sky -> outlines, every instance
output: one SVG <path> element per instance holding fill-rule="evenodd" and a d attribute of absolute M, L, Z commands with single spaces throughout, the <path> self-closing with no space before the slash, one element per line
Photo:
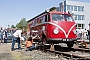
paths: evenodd
<path fill-rule="evenodd" d="M 21 22 L 19 21 L 23 18 L 26 18 L 27 21 L 32 18 L 41 13 L 45 11 L 45 9 L 47 9 L 53 7 L 53 6 L 58 7 L 60 2 L 62 2 L 62 0 L 0 0 L 0 26 L 4 27 L 2 28 L 7 28 L 9 24 L 10 25 L 15 25 L 19 22 Z M 90 3 L 90 0 L 75 0 L 77 1 L 86 2 Z"/>

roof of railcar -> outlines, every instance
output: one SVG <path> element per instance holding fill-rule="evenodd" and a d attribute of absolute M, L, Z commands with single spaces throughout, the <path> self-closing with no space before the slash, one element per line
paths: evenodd
<path fill-rule="evenodd" d="M 28 21 L 26 22 L 29 22 L 38 17 L 46 13 L 47 12 L 42 12 L 42 13 L 36 16 Z M 58 7 L 53 7 L 48 10 L 52 11 Z"/>
<path fill-rule="evenodd" d="M 57 12 L 59 11 L 54 12 L 56 11 L 52 12 L 52 11 L 58 7 L 53 7 L 49 9 L 51 11 L 48 13 L 53 13 L 62 14 L 62 12 Z M 47 12 L 44 12 L 36 16 L 28 21 L 26 22 L 29 22 L 42 15 L 46 13 Z M 69 14 L 67 12 L 63 12 L 65 14 Z"/>

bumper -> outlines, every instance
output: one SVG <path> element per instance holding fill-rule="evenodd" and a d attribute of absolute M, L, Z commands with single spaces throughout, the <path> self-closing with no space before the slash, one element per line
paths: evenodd
<path fill-rule="evenodd" d="M 66 41 L 64 42 L 71 41 L 77 41 L 77 39 L 75 38 L 69 39 L 65 39 L 61 38 L 63 39 L 59 38 L 48 38 L 47 41 Z"/>

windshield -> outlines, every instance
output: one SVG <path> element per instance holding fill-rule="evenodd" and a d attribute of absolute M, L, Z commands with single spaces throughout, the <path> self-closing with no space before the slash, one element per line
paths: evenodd
<path fill-rule="evenodd" d="M 66 14 L 52 14 L 52 20 L 55 21 L 70 21 L 70 22 L 74 21 L 70 15 Z"/>

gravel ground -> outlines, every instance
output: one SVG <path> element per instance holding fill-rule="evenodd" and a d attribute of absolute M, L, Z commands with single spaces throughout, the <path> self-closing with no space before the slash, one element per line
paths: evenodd
<path fill-rule="evenodd" d="M 0 44 L 0 60 L 68 60 L 66 59 L 61 56 L 60 57 L 56 56 L 54 56 L 56 55 L 49 52 L 44 52 L 39 50 L 25 51 L 25 47 L 21 47 L 24 49 L 20 50 L 16 49 L 17 50 L 11 51 L 11 43 L 7 43 L 9 44 Z M 67 46 L 65 44 L 61 44 L 61 46 Z M 16 42 L 15 48 L 17 48 L 17 44 Z M 77 53 L 79 53 L 78 51 Z M 85 53 L 85 55 L 86 55 L 86 54 Z"/>
<path fill-rule="evenodd" d="M 11 51 L 11 43 L 7 43 L 9 44 L 0 44 L 0 60 L 65 60 L 67 59 L 60 57 L 62 58 L 59 58 L 53 54 L 46 52 L 47 53 L 37 50 L 29 51 L 25 51 L 25 48 L 21 50 L 17 50 L 17 49 L 15 51 Z M 16 43 L 15 48 L 17 48 L 17 45 Z"/>
<path fill-rule="evenodd" d="M 7 44 L 0 44 L 0 60 L 27 60 L 27 59 L 31 60 L 31 58 L 27 55 L 23 54 L 25 53 L 20 50 L 11 51 L 11 43 Z M 15 48 L 17 48 L 17 44 L 16 43 Z"/>
<path fill-rule="evenodd" d="M 0 44 L 0 60 L 1 60 L 5 59 L 10 60 L 10 59 L 12 56 L 10 52 L 10 49 L 6 46 L 5 45 L 7 44 Z"/>
<path fill-rule="evenodd" d="M 54 56 L 56 55 L 50 53 L 50 55 L 47 51 L 46 53 L 38 50 L 32 50 L 34 51 L 29 51 L 25 53 L 30 56 L 32 60 L 67 60 L 64 58 L 59 58 L 58 56 Z"/>

